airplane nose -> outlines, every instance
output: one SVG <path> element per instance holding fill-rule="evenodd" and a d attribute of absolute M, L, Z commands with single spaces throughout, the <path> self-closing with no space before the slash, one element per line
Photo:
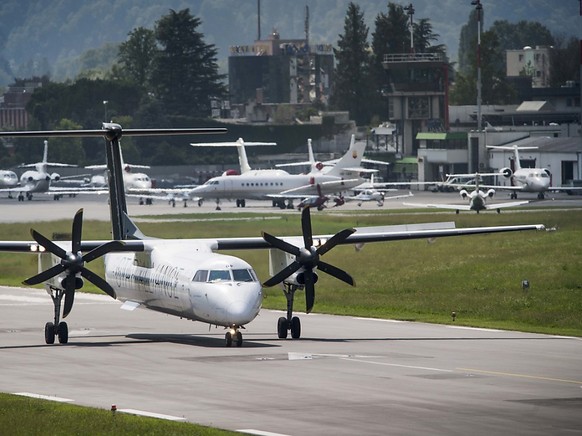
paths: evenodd
<path fill-rule="evenodd" d="M 231 324 L 244 325 L 252 321 L 258 314 L 261 304 L 262 293 L 259 293 L 253 296 L 249 295 L 249 297 L 243 300 L 237 300 L 232 302 L 228 307 L 228 317 Z"/>

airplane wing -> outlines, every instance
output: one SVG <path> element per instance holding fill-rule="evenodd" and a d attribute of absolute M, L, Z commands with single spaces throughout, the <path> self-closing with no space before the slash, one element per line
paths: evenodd
<path fill-rule="evenodd" d="M 517 202 L 496 203 L 489 203 L 485 204 L 485 208 L 488 210 L 494 210 L 504 208 L 514 207 L 527 204 L 530 202 L 528 201 L 515 201 Z"/>
<path fill-rule="evenodd" d="M 316 184 L 310 184 L 282 191 L 279 195 L 284 197 L 289 194 L 293 195 L 296 194 L 300 195 L 304 193 L 303 197 L 310 195 L 315 192 L 316 194 L 318 185 L 327 190 L 332 189 L 346 189 L 345 186 L 346 183 L 350 183 L 357 182 L 359 179 L 337 179 L 339 180 L 328 181 Z"/>
<path fill-rule="evenodd" d="M 407 206 L 415 207 L 434 208 L 438 209 L 455 210 L 459 210 L 470 211 L 471 209 L 468 204 L 457 204 L 459 205 L 453 204 L 436 204 L 414 203 L 408 203 L 404 202 L 403 204 Z"/>
<path fill-rule="evenodd" d="M 459 228 L 455 228 L 453 223 L 432 223 L 420 225 L 409 225 L 404 228 L 399 226 L 380 226 L 360 228 L 356 227 L 356 231 L 339 244 L 343 245 L 415 239 L 421 239 L 453 236 L 495 233 L 530 230 L 544 230 L 545 226 L 541 224 L 531 225 L 503 226 Z M 261 237 L 252 237 L 250 238 L 220 238 L 213 240 L 208 240 L 213 250 L 256 249 L 274 248 Z M 304 245 L 302 236 L 294 236 L 290 237 L 278 237 L 284 241 L 299 247 Z M 330 239 L 335 235 L 313 235 L 314 246 L 318 246 Z"/>

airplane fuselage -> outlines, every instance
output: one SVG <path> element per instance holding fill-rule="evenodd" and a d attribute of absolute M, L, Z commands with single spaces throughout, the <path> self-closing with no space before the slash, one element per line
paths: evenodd
<path fill-rule="evenodd" d="M 548 190 L 550 186 L 550 177 L 543 169 L 537 168 L 521 168 L 514 173 L 511 178 L 514 186 L 521 187 L 521 190 L 525 192 L 544 192 Z"/>
<path fill-rule="evenodd" d="M 182 317 L 188 319 L 228 327 L 245 325 L 254 319 L 260 310 L 262 299 L 262 288 L 252 267 L 244 261 L 236 257 L 213 253 L 204 244 L 194 247 L 183 244 L 168 244 L 161 241 L 162 246 L 145 253 L 109 253 L 105 259 L 105 274 L 107 282 L 113 286 L 120 301 L 128 301 L 142 305 L 149 309 Z"/>
<path fill-rule="evenodd" d="M 12 171 L 6 170 L 0 170 L 0 188 L 13 188 L 17 186 L 18 184 L 18 178 L 16 174 Z"/>
<path fill-rule="evenodd" d="M 277 195 L 284 191 L 299 188 L 303 186 L 314 186 L 325 182 L 340 181 L 341 177 L 325 175 L 300 175 L 290 174 L 282 170 L 273 170 L 269 174 L 265 175 L 263 171 L 259 176 L 254 170 L 241 175 L 227 176 L 220 176 L 211 179 L 204 184 L 195 188 L 191 191 L 191 195 L 204 198 L 211 198 L 238 199 L 242 198 L 263 200 L 271 198 L 268 195 Z M 356 182 L 346 182 L 346 186 L 341 188 L 347 190 L 361 183 L 361 179 Z M 326 188 L 322 186 L 323 193 L 330 193 L 342 190 L 335 187 L 326 192 Z M 347 174 L 347 177 L 355 177 L 351 174 Z"/>
<path fill-rule="evenodd" d="M 31 193 L 48 192 L 50 185 L 51 179 L 51 175 L 45 172 L 41 172 L 32 170 L 30 170 L 23 173 L 20 178 L 20 186 L 22 190 Z"/>

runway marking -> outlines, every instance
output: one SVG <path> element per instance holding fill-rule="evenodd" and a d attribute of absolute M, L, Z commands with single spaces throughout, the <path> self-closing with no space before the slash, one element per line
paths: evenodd
<path fill-rule="evenodd" d="M 403 323 L 408 321 L 397 320 L 389 319 L 387 319 L 371 318 L 359 317 L 354 317 L 353 319 L 357 320 L 374 321 L 380 322 L 397 323 Z"/>
<path fill-rule="evenodd" d="M 474 372 L 483 374 L 494 375 L 509 377 L 523 378 L 535 380 L 549 381 L 572 384 L 582 385 L 582 381 L 563 379 L 531 375 L 514 373 L 510 373 L 494 371 L 483 370 L 468 368 L 457 368 L 457 370 L 469 372 Z"/>
<path fill-rule="evenodd" d="M 504 332 L 503 330 L 486 328 L 480 328 L 464 326 L 456 326 L 448 325 L 445 327 L 453 329 L 470 330 L 475 331 L 494 332 Z"/>
<path fill-rule="evenodd" d="M 74 402 L 74 400 L 70 399 L 53 396 L 50 396 L 39 394 L 25 392 L 21 392 L 19 393 L 14 393 L 14 395 L 16 395 L 28 397 L 38 399 L 54 401 L 59 402 Z"/>
<path fill-rule="evenodd" d="M 6 295 L 2 294 L 0 296 L 0 305 L 7 306 L 13 306 L 29 304 L 41 304 L 46 303 L 50 301 L 48 294 L 47 298 L 39 297 L 33 297 L 11 294 L 13 295 Z M 1 301 L 9 301 L 12 303 L 5 303 Z"/>
<path fill-rule="evenodd" d="M 251 429 L 240 429 L 235 431 L 239 432 L 253 435 L 262 436 L 288 436 L 288 435 L 277 433 L 263 431 L 259 430 Z"/>
<path fill-rule="evenodd" d="M 150 412 L 133 409 L 117 409 L 117 412 L 125 413 L 130 414 L 136 415 L 156 418 L 174 421 L 185 421 L 185 418 L 162 414 Z"/>
<path fill-rule="evenodd" d="M 386 363 L 384 362 L 369 361 L 357 359 L 349 358 L 341 358 L 344 360 L 362 363 L 372 364 L 385 366 L 396 367 L 411 369 L 416 369 L 432 371 L 443 372 L 451 373 L 454 370 L 450 370 L 428 367 L 397 364 Z"/>

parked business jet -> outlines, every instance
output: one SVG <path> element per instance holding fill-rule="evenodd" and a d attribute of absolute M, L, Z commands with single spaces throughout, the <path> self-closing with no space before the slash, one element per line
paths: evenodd
<path fill-rule="evenodd" d="M 45 324 L 45 342 L 53 344 L 57 336 L 60 343 L 68 343 L 68 325 L 60 319 L 63 296 L 62 318 L 66 318 L 73 306 L 75 292 L 82 287 L 84 278 L 109 295 L 123 302 L 122 309 L 131 310 L 141 307 L 182 318 L 225 327 L 225 345 L 242 345 L 243 339 L 240 330 L 257 316 L 262 302 L 262 287 L 252 266 L 240 258 L 216 253 L 221 250 L 252 249 L 269 249 L 271 277 L 262 286 L 281 285 L 287 298 L 287 316 L 279 319 L 277 328 L 279 338 L 285 338 L 290 330 L 293 338 L 299 338 L 301 330 L 299 318 L 293 315 L 294 293 L 305 289 L 307 313 L 312 310 L 315 299 L 315 285 L 319 270 L 353 286 L 354 280 L 348 273 L 320 259 L 338 244 L 362 244 L 370 242 L 544 229 L 543 225 L 527 225 L 454 229 L 454 223 L 437 223 L 432 225 L 388 227 L 348 228 L 334 235 L 312 235 L 309 207 L 302 211 L 302 236 L 278 237 L 263 232 L 261 237 L 240 238 L 160 239 L 146 237 L 128 216 L 123 185 L 119 141 L 122 136 L 181 134 L 222 133 L 225 129 L 130 129 L 123 132 L 120 124 L 104 123 L 102 130 L 79 130 L 31 132 L 0 132 L 0 136 L 32 137 L 37 136 L 104 136 L 109 173 L 110 207 L 113 241 L 82 241 L 82 209 L 74 217 L 70 242 L 53 242 L 35 230 L 30 230 L 34 241 L 0 241 L 0 251 L 39 254 L 39 273 L 23 281 L 28 285 L 44 283 L 54 305 L 54 320 Z M 104 258 L 105 280 L 84 265 L 100 257 Z"/>
<path fill-rule="evenodd" d="M 551 173 L 549 169 L 545 168 L 522 168 L 520 163 L 519 150 L 537 149 L 539 147 L 520 147 L 516 145 L 510 146 L 487 146 L 487 148 L 513 151 L 514 155 L 514 171 L 507 167 L 498 171 L 511 181 L 511 186 L 492 186 L 493 188 L 507 190 L 511 190 L 511 199 L 517 199 L 517 192 L 528 192 L 537 193 L 538 199 L 545 199 L 545 192 L 552 191 L 565 192 L 582 190 L 582 187 L 560 187 L 550 186 L 551 178 Z"/>
<path fill-rule="evenodd" d="M 360 184 L 363 180 L 359 174 L 367 170 L 360 166 L 366 143 L 352 141 L 348 150 L 328 172 L 316 174 L 291 174 L 281 169 L 261 170 L 251 170 L 238 175 L 224 175 L 210 179 L 204 184 L 193 189 L 189 195 L 207 199 L 212 198 L 216 200 L 216 209 L 220 211 L 220 199 L 246 199 L 271 200 L 282 208 L 286 207 L 285 200 L 291 200 L 300 196 L 304 197 L 318 195 L 320 192 L 325 195 L 348 190 Z"/>
<path fill-rule="evenodd" d="M 0 190 L 8 191 L 8 197 L 12 199 L 12 192 L 18 185 L 18 178 L 15 172 L 8 170 L 0 170 Z"/>
<path fill-rule="evenodd" d="M 51 188 L 51 182 L 54 182 L 71 177 L 62 177 L 57 173 L 48 174 L 48 167 L 77 167 L 75 165 L 60 163 L 54 163 L 48 162 L 48 141 L 44 140 L 44 145 L 43 160 L 37 163 L 20 165 L 19 168 L 34 168 L 34 170 L 27 170 L 21 175 L 19 185 L 16 190 L 19 192 L 18 201 L 24 201 L 24 199 L 32 200 L 34 193 L 41 193 L 54 192 L 56 200 L 60 198 L 60 193 L 56 190 Z M 13 190 L 12 188 L 2 188 L 0 191 L 9 192 Z"/>
<path fill-rule="evenodd" d="M 478 213 L 485 210 L 496 210 L 498 214 L 502 209 L 526 204 L 530 201 L 522 201 L 498 203 L 488 203 L 487 200 L 493 198 L 495 194 L 495 189 L 490 188 L 486 191 L 481 190 L 481 181 L 483 176 L 496 176 L 500 173 L 475 173 L 473 174 L 459 174 L 447 175 L 447 177 L 451 177 L 464 178 L 472 176 L 474 181 L 474 189 L 470 191 L 467 190 L 467 185 L 456 185 L 459 189 L 459 194 L 463 199 L 468 200 L 468 204 L 464 205 L 450 204 L 443 204 L 405 203 L 405 205 L 423 207 L 443 209 L 453 209 L 458 214 L 460 210 L 469 211 L 474 211 Z"/>

